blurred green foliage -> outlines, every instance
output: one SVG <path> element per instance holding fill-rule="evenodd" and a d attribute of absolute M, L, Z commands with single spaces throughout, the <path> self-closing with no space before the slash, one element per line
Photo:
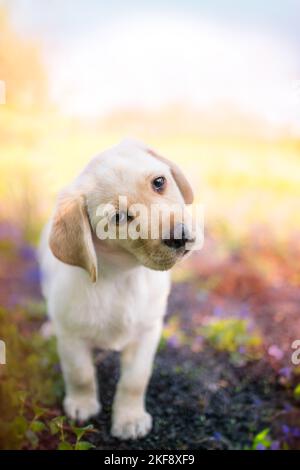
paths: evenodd
<path fill-rule="evenodd" d="M 30 315 L 24 310 L 19 310 L 16 314 L 2 309 L 0 311 L 0 337 L 5 340 L 7 353 L 6 365 L 0 365 L 0 449 L 28 449 L 43 448 L 43 439 L 47 448 L 56 448 L 60 450 L 70 449 L 77 450 L 88 450 L 94 445 L 82 439 L 86 434 L 93 431 L 93 426 L 78 427 L 72 422 L 67 422 L 66 417 L 60 415 L 60 411 L 55 408 L 56 403 L 61 400 L 63 388 L 62 378 L 59 368 L 54 337 L 45 340 L 35 328 L 28 328 Z"/>
<path fill-rule="evenodd" d="M 25 446 L 35 447 L 38 443 L 38 434 L 44 430 L 44 423 L 39 420 L 47 414 L 47 408 L 53 405 L 62 392 L 62 384 L 59 372 L 54 337 L 46 341 L 38 332 L 31 332 L 29 328 L 22 331 L 22 320 L 26 320 L 26 313 L 21 310 L 14 314 L 1 308 L 0 313 L 0 337 L 6 342 L 6 365 L 0 366 L 0 448 L 16 449 Z"/>
<path fill-rule="evenodd" d="M 270 438 L 270 430 L 271 429 L 267 428 L 260 432 L 254 437 L 252 446 L 252 450 L 258 450 L 269 449 L 271 446 L 272 442 Z"/>
<path fill-rule="evenodd" d="M 294 398 L 298 401 L 300 401 L 300 384 L 299 384 L 295 387 L 294 392 Z"/>

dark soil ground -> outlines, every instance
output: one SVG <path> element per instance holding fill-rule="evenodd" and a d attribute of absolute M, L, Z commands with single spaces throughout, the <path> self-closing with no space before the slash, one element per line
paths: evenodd
<path fill-rule="evenodd" d="M 102 353 L 99 359 L 99 380 L 102 396 L 103 412 L 94 422 L 98 433 L 92 436 L 92 442 L 100 449 L 159 449 L 163 450 L 182 449 L 242 449 L 250 446 L 256 434 L 266 428 L 270 428 L 273 441 L 271 446 L 277 449 L 282 441 L 288 441 L 293 448 L 299 445 L 298 427 L 300 423 L 300 412 L 292 396 L 290 389 L 281 383 L 284 379 L 272 362 L 270 357 L 237 365 L 233 363 L 228 353 L 217 351 L 207 344 L 200 352 L 193 352 L 189 346 L 176 347 L 170 342 L 161 347 L 156 358 L 153 375 L 149 387 L 147 397 L 147 408 L 154 418 L 153 431 L 145 438 L 135 442 L 121 442 L 111 437 L 109 433 L 111 421 L 111 406 L 119 370 L 119 362 L 116 354 Z M 170 311 L 182 310 L 182 301 L 189 292 L 189 285 L 177 284 L 173 288 L 170 300 Z M 189 307 L 185 306 L 184 312 L 181 316 L 182 323 L 186 322 L 185 327 L 190 332 L 191 318 L 187 321 Z"/>
<path fill-rule="evenodd" d="M 108 353 L 99 369 L 99 380 L 102 393 L 103 413 L 94 423 L 98 433 L 92 436 L 92 442 L 100 449 L 159 449 L 163 450 L 182 449 L 241 449 L 251 444 L 251 438 L 259 430 L 275 425 L 277 417 L 282 414 L 282 406 L 287 398 L 285 393 L 278 384 L 276 376 L 268 364 L 262 362 L 254 363 L 242 368 L 233 367 L 225 355 L 208 348 L 201 354 L 192 353 L 187 348 L 178 351 L 168 347 L 158 354 L 147 397 L 147 408 L 154 418 L 154 426 L 152 432 L 145 438 L 135 442 L 121 442 L 109 435 L 113 392 L 116 384 L 118 367 L 117 357 Z"/>

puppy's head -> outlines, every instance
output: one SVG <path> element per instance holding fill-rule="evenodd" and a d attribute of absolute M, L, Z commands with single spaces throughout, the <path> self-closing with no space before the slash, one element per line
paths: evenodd
<path fill-rule="evenodd" d="M 186 205 L 193 203 L 193 192 L 186 178 L 176 165 L 140 143 L 126 141 L 94 158 L 67 190 L 61 194 L 53 220 L 50 236 L 50 246 L 54 255 L 63 262 L 84 268 L 90 275 L 94 282 L 97 278 L 98 253 L 108 257 L 125 260 L 157 270 L 168 270 L 189 251 L 195 240 L 191 218 L 186 210 Z"/>

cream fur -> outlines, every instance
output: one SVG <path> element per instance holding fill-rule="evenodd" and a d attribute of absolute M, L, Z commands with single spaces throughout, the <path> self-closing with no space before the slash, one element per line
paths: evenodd
<path fill-rule="evenodd" d="M 150 155 L 144 145 L 133 142 L 125 142 L 95 157 L 70 186 L 65 190 L 70 198 L 83 195 L 86 201 L 88 215 L 91 226 L 90 251 L 94 249 L 92 259 L 96 259 L 97 282 L 92 282 L 87 269 L 62 262 L 54 256 L 49 246 L 49 239 L 53 224 L 53 217 L 44 230 L 40 243 L 39 256 L 42 273 L 42 288 L 57 339 L 66 390 L 64 407 L 68 417 L 85 421 L 100 411 L 100 394 L 98 389 L 92 357 L 92 349 L 96 347 L 121 351 L 121 372 L 113 407 L 112 434 L 122 439 L 133 439 L 146 435 L 151 428 L 152 419 L 145 409 L 145 392 L 151 373 L 153 360 L 161 332 L 170 286 L 169 268 L 178 260 L 160 241 L 148 241 L 145 246 L 138 246 L 126 241 L 99 242 L 95 236 L 95 209 L 98 204 L 114 200 L 118 194 L 128 195 L 134 202 L 141 200 L 149 204 L 155 200 L 184 205 L 183 198 L 167 164 Z M 169 180 L 167 196 L 159 196 L 142 190 L 150 177 L 163 173 Z"/>

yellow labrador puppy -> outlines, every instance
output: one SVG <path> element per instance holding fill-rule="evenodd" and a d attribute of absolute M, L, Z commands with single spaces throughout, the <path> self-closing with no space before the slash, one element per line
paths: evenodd
<path fill-rule="evenodd" d="M 190 220 L 177 222 L 179 213 L 186 215 L 185 205 L 193 202 L 193 193 L 188 181 L 178 167 L 142 144 L 132 141 L 125 141 L 95 157 L 75 180 L 60 195 L 53 217 L 43 232 L 39 253 L 42 276 L 42 289 L 47 302 L 48 312 L 54 326 L 66 389 L 64 404 L 66 414 L 73 419 L 86 420 L 100 412 L 99 392 L 92 357 L 92 349 L 96 347 L 121 351 L 121 374 L 113 404 L 112 434 L 122 439 L 135 439 L 146 435 L 151 429 L 152 419 L 145 409 L 145 393 L 150 376 L 154 357 L 160 336 L 170 287 L 169 269 L 187 253 L 187 244 L 192 245 L 194 241 Z M 155 223 L 150 212 L 154 206 L 156 210 Z M 163 225 L 169 219 L 169 232 Z M 126 208 L 121 208 L 126 199 Z"/>

